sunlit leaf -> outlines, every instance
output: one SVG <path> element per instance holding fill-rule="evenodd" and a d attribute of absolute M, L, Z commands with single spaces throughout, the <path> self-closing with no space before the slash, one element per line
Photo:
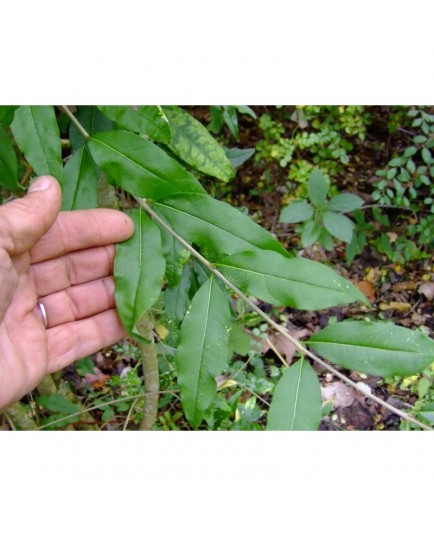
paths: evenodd
<path fill-rule="evenodd" d="M 266 430 L 283 431 L 298 430 L 296 431 L 318 430 L 321 419 L 321 389 L 317 376 L 308 362 L 304 359 L 301 359 L 284 371 L 275 389 L 267 420 Z"/>
<path fill-rule="evenodd" d="M 312 349 L 333 362 L 346 368 L 375 376 L 409 376 L 422 371 L 434 361 L 434 340 L 419 332 L 384 322 L 346 321 L 333 324 L 318 332 L 307 341 Z"/>
<path fill-rule="evenodd" d="M 205 411 L 213 400 L 216 390 L 216 384 L 215 377 L 221 373 L 228 359 L 229 347 L 229 335 L 231 323 L 231 317 L 227 297 L 215 279 L 212 277 L 205 282 L 194 296 L 190 307 L 181 326 L 180 342 L 176 354 L 176 363 L 182 403 L 186 417 L 196 429 L 201 422 Z"/>
<path fill-rule="evenodd" d="M 169 146 L 174 153 L 194 168 L 208 175 L 219 178 L 224 181 L 227 181 L 234 176 L 234 171 L 230 162 L 226 156 L 222 146 L 211 136 L 205 126 L 191 116 L 188 112 L 177 106 L 163 106 L 163 110 L 169 122 L 170 127 L 172 131 L 172 140 Z"/>
<path fill-rule="evenodd" d="M 116 245 L 116 254 L 114 268 L 116 306 L 123 325 L 128 332 L 135 336 L 141 336 L 138 324 L 142 317 L 156 301 L 160 293 L 165 270 L 165 261 L 162 250 L 160 231 L 156 224 L 141 210 L 134 210 L 128 213 L 133 221 L 135 229 L 133 236 L 128 240 Z"/>
<path fill-rule="evenodd" d="M 28 162 L 33 168 L 37 175 L 51 175 L 62 182 L 63 172 L 63 164 L 62 160 L 60 135 L 53 106 L 20 106 L 16 111 L 11 127 L 16 142 Z"/>
<path fill-rule="evenodd" d="M 235 254 L 215 263 L 221 272 L 233 283 L 242 290 L 270 304 L 281 306 L 287 306 L 300 309 L 316 310 L 348 303 L 358 300 L 367 304 L 365 296 L 355 286 L 328 267 L 320 263 L 306 259 L 296 258 L 286 258 L 275 252 L 255 250 Z"/>

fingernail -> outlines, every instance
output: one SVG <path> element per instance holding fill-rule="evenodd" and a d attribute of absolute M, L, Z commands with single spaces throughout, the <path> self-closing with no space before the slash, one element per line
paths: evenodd
<path fill-rule="evenodd" d="M 28 191 L 32 193 L 34 192 L 41 191 L 45 190 L 49 188 L 51 184 L 51 181 L 47 178 L 45 176 L 34 181 L 30 186 Z"/>

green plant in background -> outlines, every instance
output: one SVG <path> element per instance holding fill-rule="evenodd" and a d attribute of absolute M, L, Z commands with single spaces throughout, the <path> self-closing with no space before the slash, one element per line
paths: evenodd
<path fill-rule="evenodd" d="M 434 188 L 433 184 L 434 172 L 434 159 L 430 150 L 434 147 L 434 115 L 426 112 L 423 106 L 408 111 L 408 116 L 413 119 L 412 124 L 414 131 L 411 144 L 400 154 L 390 160 L 387 167 L 376 172 L 376 174 L 381 179 L 374 183 L 374 191 L 371 197 L 377 202 L 395 206 L 410 207 L 416 210 L 425 209 L 434 213 Z"/>
<path fill-rule="evenodd" d="M 326 250 L 332 250 L 334 245 L 333 238 L 349 243 L 352 243 L 355 223 L 343 214 L 354 211 L 362 206 L 364 202 L 359 196 L 349 193 L 341 193 L 328 200 L 329 186 L 326 176 L 317 168 L 310 175 L 308 182 L 308 194 L 310 203 L 304 200 L 296 200 L 292 202 L 282 210 L 279 222 L 284 223 L 304 223 L 295 230 L 301 234 L 302 247 L 307 247 L 318 241 Z"/>
<path fill-rule="evenodd" d="M 363 106 L 295 106 L 282 109 L 282 120 L 274 120 L 268 113 L 264 113 L 259 119 L 259 123 L 263 136 L 256 146 L 256 161 L 268 165 L 274 162 L 284 169 L 289 167 L 288 176 L 288 188 L 292 190 L 295 182 L 297 195 L 302 196 L 306 195 L 306 183 L 311 172 L 316 166 L 326 174 L 332 177 L 344 169 L 349 162 L 349 155 L 352 151 L 354 138 L 365 140 L 366 127 L 370 120 L 370 116 Z"/>
<path fill-rule="evenodd" d="M 128 412 L 132 416 L 134 408 L 140 408 L 140 429 L 172 428 L 180 423 L 194 429 L 206 428 L 207 421 L 212 428 L 290 430 L 318 429 L 322 414 L 320 385 L 310 359 L 357 388 L 359 387 L 332 366 L 307 349 L 307 345 L 333 363 L 369 374 L 384 376 L 417 374 L 434 361 L 434 341 L 422 333 L 378 321 L 333 322 L 301 344 L 283 326 L 272 319 L 251 297 L 276 307 L 316 310 L 367 300 L 359 290 L 327 265 L 291 256 L 275 237 L 239 210 L 210 196 L 200 180 L 207 175 L 227 182 L 235 175 L 234 167 L 222 147 L 201 124 L 179 106 L 124 106 L 78 107 L 74 115 L 66 106 L 60 111 L 51 106 L 21 106 L 8 112 L 1 153 L 8 166 L 8 179 L 1 184 L 6 189 L 20 184 L 14 157 L 32 168 L 34 174 L 55 174 L 62 186 L 65 206 L 75 209 L 99 204 L 99 188 L 118 188 L 136 228 L 132 238 L 117 246 L 114 272 L 116 305 L 123 324 L 140 351 L 140 360 L 125 378 L 111 379 L 112 387 L 132 395 L 102 402 L 98 407 L 113 406 L 134 399 Z M 349 241 L 353 226 L 343 213 L 361 207 L 361 200 L 351 194 L 340 194 L 327 201 L 328 185 L 322 172 L 316 171 L 309 180 L 310 202 L 297 209 L 319 214 L 328 234 Z M 247 361 L 239 358 L 244 336 L 255 338 L 241 327 L 251 313 L 294 345 L 298 356 L 289 366 L 265 368 L 259 356 L 247 353 Z M 71 151 L 60 140 L 59 122 L 69 135 Z M 160 394 L 179 397 L 181 403 L 169 413 L 173 399 L 162 401 Z M 243 301 L 247 314 L 239 315 L 239 302 Z M 359 128 L 342 121 L 342 130 Z M 246 372 L 234 367 L 237 362 L 242 362 Z M 217 382 L 224 373 L 229 375 L 221 385 Z M 267 331 L 259 327 L 259 338 Z M 108 410 L 104 420 L 113 416 Z"/>
<path fill-rule="evenodd" d="M 208 126 L 209 131 L 215 134 L 219 134 L 225 123 L 234 138 L 238 141 L 239 139 L 238 113 L 241 114 L 247 115 L 254 119 L 257 118 L 255 113 L 249 106 L 241 105 L 221 105 L 219 106 L 215 105 L 210 107 L 210 111 L 211 121 Z"/>

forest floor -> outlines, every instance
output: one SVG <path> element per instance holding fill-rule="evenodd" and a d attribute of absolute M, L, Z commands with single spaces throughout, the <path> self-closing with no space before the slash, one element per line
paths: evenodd
<path fill-rule="evenodd" d="M 327 264 L 358 286 L 368 299 L 371 306 L 355 304 L 318 311 L 302 311 L 284 308 L 278 310 L 279 319 L 293 336 L 302 340 L 328 324 L 331 318 L 341 321 L 347 319 L 380 318 L 411 329 L 423 328 L 428 335 L 433 336 L 434 257 L 402 263 L 392 262 L 375 247 L 369 239 L 364 249 L 351 263 L 346 263 L 345 244 L 336 241 L 333 251 L 327 251 L 319 244 L 303 249 L 293 225 L 279 223 L 280 212 L 287 201 L 285 184 L 288 180 L 288 171 L 276 163 L 268 165 L 251 158 L 237 169 L 236 177 L 228 184 L 213 184 L 215 196 L 247 211 L 252 218 L 274 234 L 288 250 L 296 250 L 298 255 Z M 374 119 L 368 127 L 365 140 L 355 140 L 348 165 L 332 179 L 337 191 L 355 193 L 362 197 L 367 205 L 375 204 L 371 197 L 376 171 L 386 166 L 394 154 L 408 145 L 408 133 L 398 130 L 391 135 L 382 107 L 372 107 L 371 115 Z M 356 391 L 313 363 L 321 383 L 323 400 L 333 400 L 333 409 L 322 421 L 320 430 L 397 430 L 402 426 L 400 417 Z M 74 396 L 84 401 L 84 406 L 88 408 L 100 400 L 110 399 L 115 381 L 137 361 L 134 344 L 129 341 L 122 341 L 117 345 L 101 350 L 87 362 L 69 366 L 60 376 L 70 384 Z M 398 409 L 411 409 L 420 397 L 417 385 L 420 375 L 410 379 L 386 379 L 348 371 L 339 366 L 335 367 L 356 382 L 362 382 L 374 394 Z M 129 407 L 120 403 L 114 412 L 109 406 L 85 415 L 73 425 L 75 429 L 97 428 L 109 430 L 137 429 L 137 424 L 129 420 Z M 218 139 L 231 147 L 254 148 L 263 137 L 257 120 L 242 114 L 239 118 L 239 141 L 232 139 L 228 130 L 224 129 Z M 396 207 L 383 209 L 390 221 L 387 236 L 392 246 L 399 235 L 405 230 L 412 213 Z M 177 402 L 172 402 L 166 406 L 161 402 L 161 423 L 170 412 L 168 429 L 188 429 Z M 296 352 L 276 336 L 271 334 L 274 345 L 289 364 Z M 188 107 L 190 112 L 205 125 L 210 124 L 209 106 Z M 263 352 L 264 362 L 275 362 L 276 358 L 269 346 L 264 345 Z M 252 106 L 258 117 L 267 112 L 273 115 L 276 107 Z M 434 376 L 427 378 L 430 390 L 434 380 Z M 133 392 L 141 386 L 129 385 Z M 269 306 L 267 312 L 277 314 Z M 367 221 L 371 214 L 366 210 Z"/>
<path fill-rule="evenodd" d="M 349 318 L 358 319 L 368 316 L 391 321 L 398 325 L 414 329 L 424 326 L 426 334 L 432 335 L 434 328 L 433 305 L 434 283 L 433 266 L 434 256 L 419 261 L 400 263 L 391 262 L 368 242 L 363 251 L 348 265 L 345 261 L 345 244 L 337 242 L 331 253 L 318 244 L 303 250 L 291 225 L 278 223 L 283 199 L 281 185 L 287 181 L 287 170 L 275 164 L 272 168 L 265 187 L 261 190 L 251 187 L 264 182 L 264 167 L 255 163 L 253 157 L 240 167 L 226 192 L 229 202 L 248 208 L 249 214 L 272 233 L 289 249 L 296 248 L 301 256 L 331 265 L 342 275 L 357 285 L 370 301 L 371 308 L 361 305 L 353 305 L 318 311 L 281 310 L 288 316 L 287 327 L 293 333 L 307 338 L 315 331 L 326 326 L 331 316 L 340 321 Z M 356 193 L 364 199 L 366 204 L 375 204 L 371 196 L 376 171 L 386 166 L 393 154 L 408 145 L 408 132 L 398 130 L 394 135 L 390 134 L 382 107 L 374 107 L 372 115 L 374 120 L 368 128 L 365 141 L 357 140 L 351 153 L 351 160 L 344 170 L 332 179 L 339 192 Z M 336 430 L 368 430 L 399 429 L 400 418 L 394 414 L 361 395 L 314 364 L 322 384 L 323 398 L 332 397 L 334 401 L 334 410 L 322 423 L 321 429 Z M 415 389 L 409 389 L 410 382 L 391 381 L 387 383 L 380 377 L 372 377 L 339 369 L 356 382 L 362 381 L 370 387 L 371 392 L 399 409 L 411 408 L 418 399 Z M 263 137 L 257 122 L 248 116 L 241 116 L 239 128 L 240 136 L 238 148 L 253 148 Z M 412 213 L 401 209 L 391 208 L 384 210 L 391 222 L 388 237 L 391 244 L 404 229 Z M 209 123 L 208 107 L 193 107 L 192 113 L 205 124 Z M 276 107 L 252 107 L 258 116 L 265 112 L 273 114 Z"/>

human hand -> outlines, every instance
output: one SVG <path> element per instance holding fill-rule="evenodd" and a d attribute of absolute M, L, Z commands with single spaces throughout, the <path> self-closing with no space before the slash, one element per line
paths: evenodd
<path fill-rule="evenodd" d="M 113 272 L 114 244 L 130 237 L 133 232 L 133 225 L 130 219 L 120 211 L 106 209 L 66 212 L 59 212 L 61 203 L 61 190 L 56 180 L 51 177 L 42 177 L 33 183 L 27 196 L 0 206 L 0 409 L 4 409 L 36 387 L 44 375 L 62 369 L 73 362 L 117 341 L 125 334 L 115 309 Z M 48 323 L 46 328 L 37 302 L 45 307 Z"/>

